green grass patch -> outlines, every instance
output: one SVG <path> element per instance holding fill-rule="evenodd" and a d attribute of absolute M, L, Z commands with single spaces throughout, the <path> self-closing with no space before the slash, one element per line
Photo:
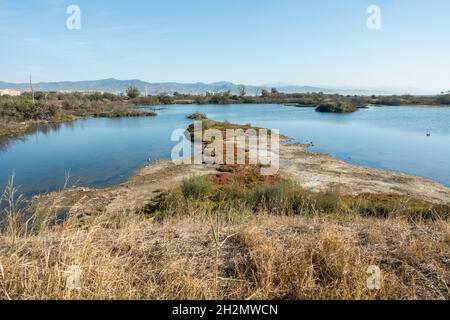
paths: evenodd
<path fill-rule="evenodd" d="M 194 176 L 190 178 L 184 179 L 182 183 L 181 188 L 183 194 L 186 199 L 195 199 L 197 200 L 206 196 L 211 193 L 213 189 L 213 185 L 211 181 L 203 176 Z"/>

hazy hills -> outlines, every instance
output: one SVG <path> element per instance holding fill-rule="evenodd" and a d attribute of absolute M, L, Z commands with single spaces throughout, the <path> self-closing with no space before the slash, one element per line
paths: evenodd
<path fill-rule="evenodd" d="M 209 84 L 200 82 L 196 83 L 178 83 L 174 82 L 156 83 L 150 83 L 139 80 L 120 80 L 111 78 L 111 79 L 80 81 L 44 82 L 33 84 L 35 91 L 101 91 L 117 93 L 125 91 L 128 87 L 133 86 L 144 92 L 146 87 L 148 93 L 152 95 L 157 95 L 163 93 L 172 94 L 176 92 L 183 94 L 204 94 L 209 91 L 212 92 L 222 92 L 229 91 L 238 94 L 240 85 L 229 82 L 218 82 Z M 374 95 L 411 94 L 432 94 L 434 93 L 412 88 L 384 88 L 380 89 L 376 88 L 330 88 L 307 86 L 298 86 L 280 83 L 261 86 L 245 86 L 248 95 L 254 95 L 259 94 L 264 89 L 269 90 L 274 86 L 278 91 L 286 93 L 305 93 L 310 92 L 337 93 L 347 95 Z M 0 81 L 0 89 L 14 89 L 24 91 L 29 89 L 29 83 L 21 83 L 17 84 Z"/>

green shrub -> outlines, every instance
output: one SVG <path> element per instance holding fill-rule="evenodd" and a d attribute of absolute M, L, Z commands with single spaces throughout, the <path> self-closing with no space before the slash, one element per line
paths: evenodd
<path fill-rule="evenodd" d="M 306 192 L 292 184 L 288 182 L 281 182 L 273 185 L 260 185 L 249 191 L 245 196 L 245 203 L 250 209 L 256 212 L 261 210 L 269 212 L 273 214 L 302 214 L 312 209 L 312 203 L 310 198 Z"/>
<path fill-rule="evenodd" d="M 164 218 L 169 215 L 174 215 L 179 213 L 186 205 L 186 201 L 180 189 L 175 189 L 168 192 L 163 192 L 142 208 L 139 212 L 145 214 L 154 215 L 152 216 Z"/>
<path fill-rule="evenodd" d="M 445 94 L 447 95 L 443 95 L 439 96 L 438 100 L 440 104 L 446 105 L 450 105 L 450 94 Z"/>
<path fill-rule="evenodd" d="M 351 208 L 362 216 L 367 217 L 383 218 L 387 218 L 391 216 L 398 211 L 398 206 L 394 203 L 389 203 L 369 201 L 364 201 L 361 203 L 356 203 L 352 204 Z"/>
<path fill-rule="evenodd" d="M 329 213 L 337 212 L 339 208 L 340 196 L 338 192 L 333 190 L 330 190 L 324 193 L 319 193 L 314 195 L 315 205 L 316 209 L 322 212 Z"/>
<path fill-rule="evenodd" d="M 130 86 L 126 91 L 127 96 L 132 99 L 137 98 L 141 95 L 141 94 L 138 88 L 134 86 Z"/>
<path fill-rule="evenodd" d="M 183 181 L 181 188 L 183 194 L 186 199 L 199 199 L 207 195 L 211 191 L 213 187 L 211 182 L 202 176 L 193 176 L 193 177 L 185 179 Z"/>
<path fill-rule="evenodd" d="M 349 113 L 354 112 L 358 110 L 351 102 L 343 101 L 338 101 L 340 102 L 327 103 L 319 105 L 316 110 L 317 112 L 328 113 Z"/>
<path fill-rule="evenodd" d="M 204 114 L 199 113 L 195 113 L 190 115 L 189 116 L 188 114 L 187 119 L 192 120 L 206 120 L 209 118 Z"/>

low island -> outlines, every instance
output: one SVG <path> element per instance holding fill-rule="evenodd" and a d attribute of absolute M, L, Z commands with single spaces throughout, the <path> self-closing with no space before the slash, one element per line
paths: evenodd
<path fill-rule="evenodd" d="M 350 113 L 358 111 L 358 108 L 354 105 L 348 102 L 341 101 L 337 101 L 339 102 L 320 104 L 316 109 L 317 112 L 326 113 Z"/>

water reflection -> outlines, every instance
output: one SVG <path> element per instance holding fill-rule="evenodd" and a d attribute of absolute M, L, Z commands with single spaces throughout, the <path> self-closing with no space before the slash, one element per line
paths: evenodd
<path fill-rule="evenodd" d="M 17 143 L 26 143 L 30 137 L 36 134 L 42 134 L 46 136 L 53 134 L 61 129 L 62 124 L 58 123 L 50 123 L 47 125 L 37 125 L 29 128 L 25 134 L 20 136 L 13 137 L 0 139 L 0 155 L 7 151 L 8 147 Z M 65 125 L 74 127 L 72 123 L 66 123 Z"/>

